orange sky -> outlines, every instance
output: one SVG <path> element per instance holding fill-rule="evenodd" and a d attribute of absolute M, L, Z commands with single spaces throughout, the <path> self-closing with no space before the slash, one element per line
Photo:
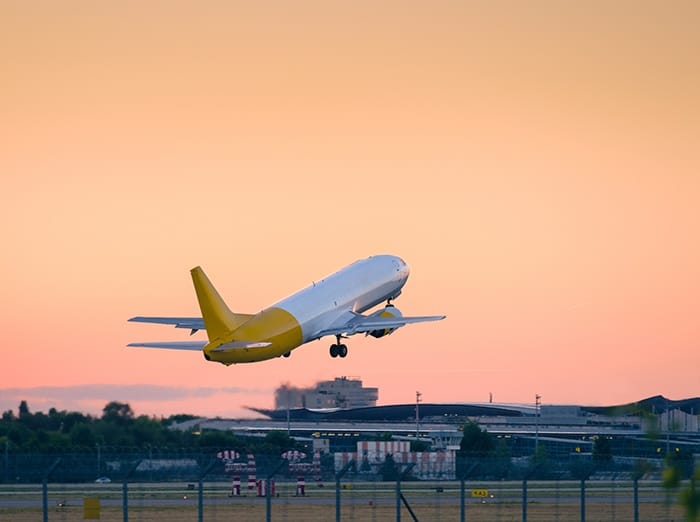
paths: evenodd
<path fill-rule="evenodd" d="M 4 2 L 0 8 L 0 219 L 3 237 L 1 323 L 3 334 L 0 409 L 14 408 L 26 396 L 33 411 L 54 407 L 96 412 L 109 400 L 128 400 L 136 412 L 157 415 L 184 412 L 228 416 L 240 414 L 242 405 L 272 407 L 272 390 L 285 381 L 302 387 L 341 375 L 357 376 L 380 389 L 380 403 L 411 402 L 419 389 L 425 401 L 499 401 L 532 402 L 538 392 L 546 403 L 616 404 L 659 393 L 675 398 L 700 395 L 700 44 L 698 2 L 381 2 L 316 2 Z M 225 368 L 192 353 L 125 349 L 129 341 L 184 339 L 185 333 L 163 327 L 125 323 L 131 315 L 197 315 L 188 269 L 201 264 L 235 311 L 253 312 L 354 260 L 376 253 L 400 254 L 412 267 L 412 276 L 396 305 L 409 315 L 447 313 L 445 322 L 408 327 L 385 339 L 352 337 L 348 359 L 330 359 L 324 339 L 294 352 L 291 358 Z"/>

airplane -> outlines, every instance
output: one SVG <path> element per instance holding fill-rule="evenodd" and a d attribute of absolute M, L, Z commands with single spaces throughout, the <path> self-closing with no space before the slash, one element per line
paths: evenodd
<path fill-rule="evenodd" d="M 341 341 L 349 336 L 362 333 L 378 338 L 388 335 L 406 324 L 442 320 L 446 315 L 405 317 L 392 303 L 401 293 L 410 273 L 409 266 L 399 257 L 391 255 L 375 255 L 355 262 L 317 282 L 255 314 L 234 313 L 228 307 L 200 266 L 190 270 L 202 317 L 131 317 L 130 322 L 165 324 L 192 330 L 191 335 L 202 329 L 206 330 L 209 341 L 152 342 L 130 343 L 129 347 L 157 348 L 202 351 L 205 359 L 226 365 L 257 362 L 282 356 L 287 358 L 295 348 L 326 336 L 335 336 L 336 342 L 329 347 L 330 357 L 347 357 L 348 349 Z M 386 301 L 384 307 L 368 315 L 362 313 Z"/>

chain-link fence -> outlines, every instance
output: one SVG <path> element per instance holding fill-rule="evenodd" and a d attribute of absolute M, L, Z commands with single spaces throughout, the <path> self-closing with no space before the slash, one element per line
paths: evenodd
<path fill-rule="evenodd" d="M 404 456 L 363 454 L 354 458 L 293 452 L 277 455 L 256 455 L 226 451 L 195 453 L 131 453 L 102 451 L 98 454 L 9 455 L 0 491 L 0 520 L 80 520 L 98 517 L 102 520 L 235 520 L 239 521 L 354 520 L 504 521 L 521 520 L 548 521 L 589 520 L 631 521 L 642 520 L 684 520 L 684 508 L 678 504 L 679 491 L 689 482 L 682 480 L 674 490 L 663 487 L 661 463 L 615 465 L 576 461 L 560 462 L 515 461 L 496 458 L 461 458 L 452 463 L 447 456 L 425 455 Z"/>

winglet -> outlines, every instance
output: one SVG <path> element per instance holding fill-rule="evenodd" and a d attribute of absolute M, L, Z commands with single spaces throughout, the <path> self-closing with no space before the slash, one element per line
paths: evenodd
<path fill-rule="evenodd" d="M 201 268 L 198 266 L 191 270 L 191 274 L 208 337 L 210 341 L 212 341 L 223 336 L 239 326 L 241 321 L 231 311 Z"/>

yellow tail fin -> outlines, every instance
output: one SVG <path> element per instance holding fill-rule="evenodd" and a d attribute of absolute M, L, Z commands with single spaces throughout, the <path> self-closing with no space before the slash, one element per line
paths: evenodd
<path fill-rule="evenodd" d="M 248 314 L 237 314 L 232 312 L 228 307 L 200 266 L 191 269 L 191 274 L 207 334 L 210 342 L 216 339 L 224 336 L 237 328 L 248 320 L 252 316 Z"/>

